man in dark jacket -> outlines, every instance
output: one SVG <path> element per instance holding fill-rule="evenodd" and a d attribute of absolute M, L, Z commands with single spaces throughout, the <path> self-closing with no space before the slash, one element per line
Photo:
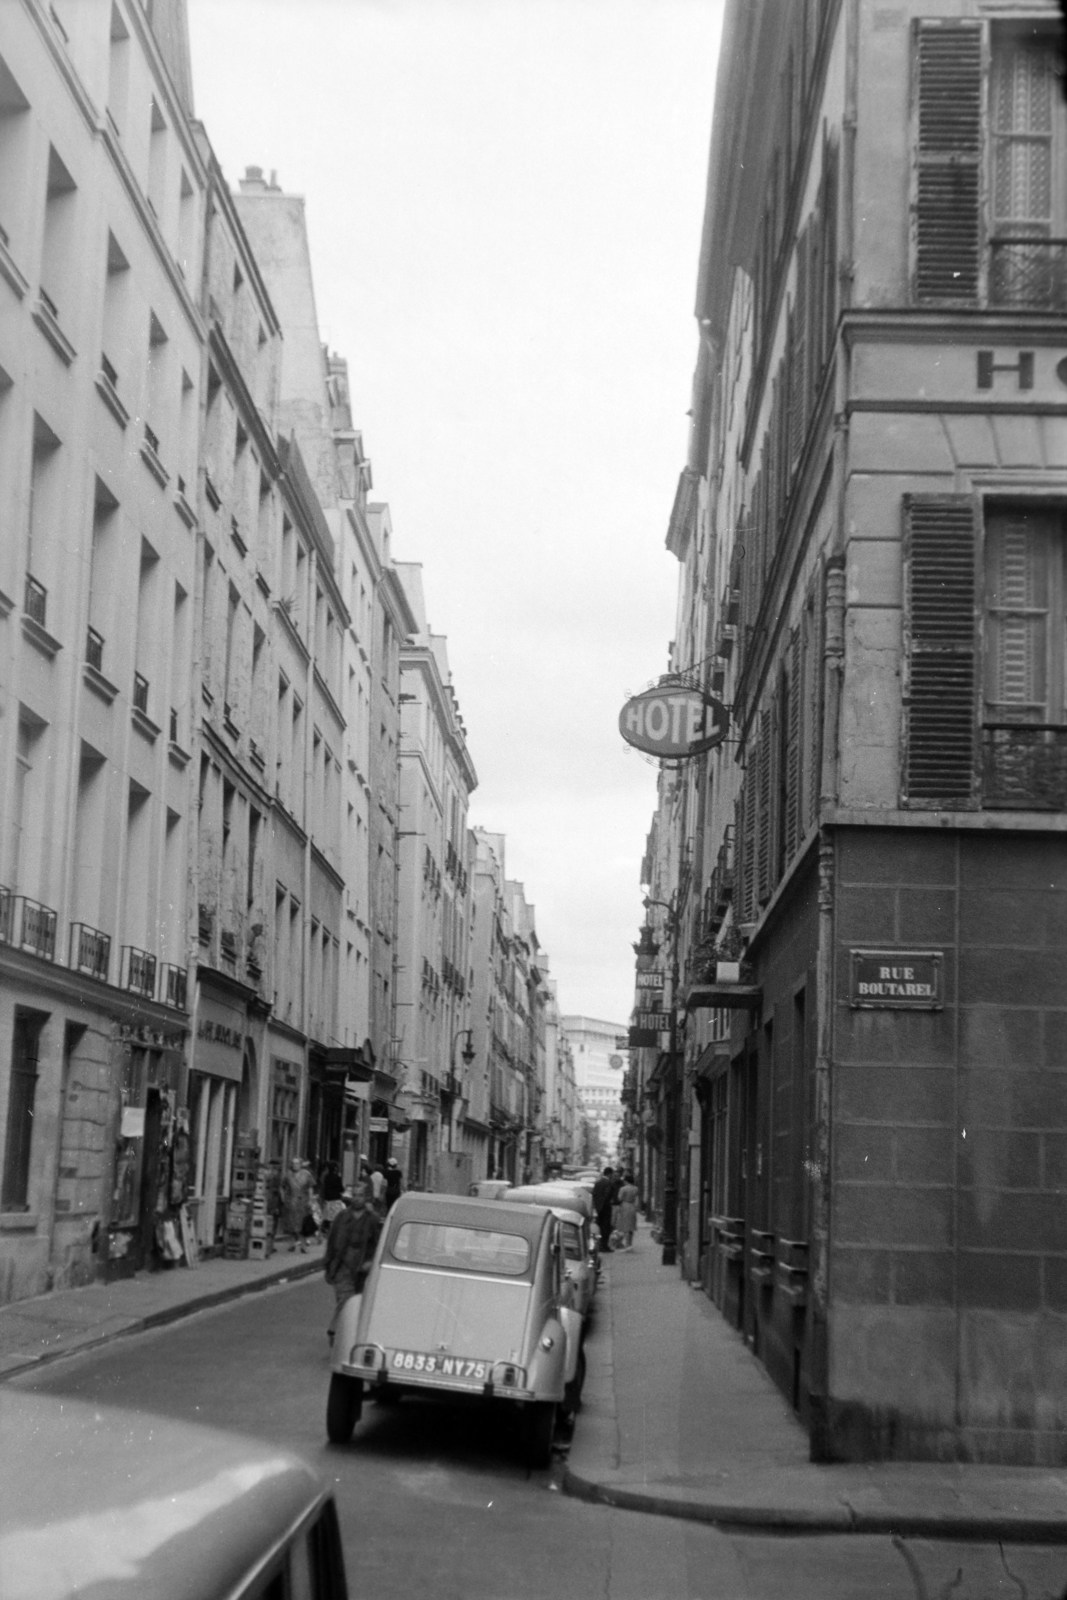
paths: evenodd
<path fill-rule="evenodd" d="M 386 1184 L 385 1191 L 385 1202 L 386 1210 L 390 1209 L 403 1191 L 403 1181 L 398 1161 L 394 1158 L 389 1158 L 386 1168 L 385 1177 Z"/>
<path fill-rule="evenodd" d="M 381 1226 L 380 1220 L 368 1203 L 365 1186 L 357 1184 L 348 1196 L 345 1208 L 333 1221 L 327 1242 L 325 1260 L 325 1278 L 335 1291 L 335 1310 L 327 1331 L 328 1338 L 332 1342 L 340 1309 L 346 1301 L 362 1291 Z"/>
<path fill-rule="evenodd" d="M 601 1237 L 601 1253 L 611 1252 L 610 1240 L 612 1229 L 612 1213 L 615 1191 L 613 1168 L 606 1167 L 598 1179 L 593 1190 L 592 1201 Z"/>

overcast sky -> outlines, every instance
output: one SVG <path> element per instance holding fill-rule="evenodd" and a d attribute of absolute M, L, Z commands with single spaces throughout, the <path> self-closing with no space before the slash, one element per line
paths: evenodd
<path fill-rule="evenodd" d="M 655 800 L 655 768 L 622 744 L 616 722 L 623 699 L 665 671 L 674 618 L 677 566 L 663 546 L 670 507 L 685 454 L 697 331 L 692 312 L 722 0 L 190 0 L 195 104 L 231 185 L 255 163 L 306 199 L 321 337 L 349 362 L 354 418 L 374 467 L 373 498 L 390 503 L 397 559 L 422 562 L 429 623 L 447 636 L 452 670 L 478 780 L 469 820 L 507 834 L 507 874 L 524 882 L 565 1011 L 626 1023 L 633 1002 L 633 943 L 642 915 L 639 866 Z"/>

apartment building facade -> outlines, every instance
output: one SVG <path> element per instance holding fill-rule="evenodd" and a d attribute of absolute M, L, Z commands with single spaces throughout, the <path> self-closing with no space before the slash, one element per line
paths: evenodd
<path fill-rule="evenodd" d="M 1067 107 L 1057 85 L 1058 8 L 1040 4 L 868 7 L 826 3 L 728 7 L 717 95 L 697 304 L 701 333 L 691 449 L 667 535 L 682 568 L 673 670 L 731 707 L 730 740 L 661 778 L 648 922 L 663 953 L 675 1025 L 655 1064 L 671 1085 L 661 1122 L 677 1169 L 672 1189 L 682 1261 L 744 1332 L 808 1426 L 822 1458 L 935 1457 L 1040 1463 L 1067 1457 L 1061 1358 L 1067 1263 L 1063 1101 L 1065 724 L 1061 571 L 1064 545 Z M 773 118 L 755 86 L 778 84 Z"/>
<path fill-rule="evenodd" d="M 0 1300 L 140 1265 L 152 1248 L 156 1193 L 168 1183 L 170 1141 L 188 1060 L 190 1017 L 186 978 L 186 861 L 194 793 L 185 692 L 192 668 L 195 561 L 196 401 L 205 329 L 195 300 L 207 174 L 184 118 L 180 61 L 165 59 L 139 5 L 8 6 L 0 49 L 0 656 L 0 852 L 0 1033 L 9 1070 L 0 1076 L 0 1126 L 4 1131 L 0 1228 Z"/>

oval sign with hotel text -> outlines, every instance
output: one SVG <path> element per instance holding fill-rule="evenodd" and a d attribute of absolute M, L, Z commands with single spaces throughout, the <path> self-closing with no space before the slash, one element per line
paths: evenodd
<path fill-rule="evenodd" d="M 636 748 L 661 759 L 682 759 L 699 755 L 722 742 L 728 730 L 729 716 L 724 705 L 699 689 L 668 679 L 628 700 L 619 716 L 619 729 L 625 741 Z"/>

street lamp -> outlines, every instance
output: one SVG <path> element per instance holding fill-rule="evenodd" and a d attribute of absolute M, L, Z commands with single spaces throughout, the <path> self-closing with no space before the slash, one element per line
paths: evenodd
<path fill-rule="evenodd" d="M 456 1112 L 456 1102 L 462 1098 L 455 1072 L 455 1056 L 456 1046 L 461 1038 L 466 1038 L 466 1043 L 461 1053 L 461 1059 L 468 1069 L 475 1059 L 476 1053 L 473 1044 L 472 1029 L 458 1029 L 451 1041 L 447 1084 L 441 1093 L 443 1098 L 446 1094 L 450 1099 L 448 1123 L 448 1151 L 452 1152 L 453 1130 Z"/>
<path fill-rule="evenodd" d="M 676 1078 L 676 1012 L 678 977 L 678 931 L 676 910 L 673 899 L 669 902 L 645 897 L 643 904 L 646 912 L 656 905 L 667 912 L 666 925 L 670 939 L 671 961 L 671 1000 L 669 1038 L 669 1068 L 663 1160 L 664 1164 L 664 1203 L 661 1264 L 675 1266 L 677 1255 L 677 1158 L 678 1088 Z"/>

